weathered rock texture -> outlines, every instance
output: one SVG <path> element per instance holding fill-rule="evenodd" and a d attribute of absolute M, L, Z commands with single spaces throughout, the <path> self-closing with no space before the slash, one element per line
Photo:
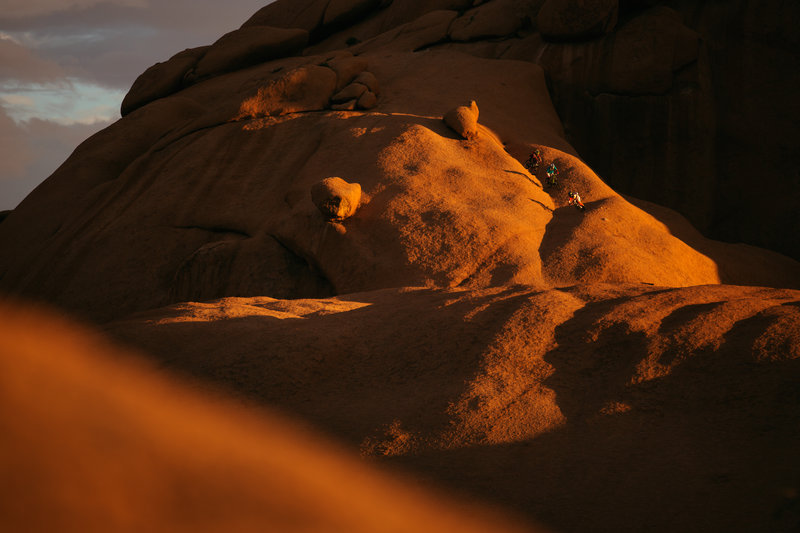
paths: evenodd
<path fill-rule="evenodd" d="M 194 74 L 197 78 L 201 79 L 227 72 L 241 69 L 273 59 L 288 56 L 300 51 L 308 42 L 308 34 L 305 30 L 275 28 L 263 26 L 254 26 L 233 31 L 223 36 L 211 46 L 197 64 Z"/>
<path fill-rule="evenodd" d="M 5 531 L 78 531 L 96 533 L 111 531 L 192 532 L 245 531 L 388 533 L 436 533 L 444 531 L 520 533 L 541 531 L 471 502 L 455 500 L 380 472 L 316 433 L 266 409 L 249 409 L 184 381 L 165 377 L 151 364 L 75 324 L 38 309 L 10 307 L 6 301 L 0 308 L 0 427 L 4 428 L 0 456 L 0 526 Z"/>
<path fill-rule="evenodd" d="M 546 0 L 538 13 L 536 20 L 540 31 L 545 37 L 558 40 L 576 39 L 596 37 L 607 33 L 613 29 L 617 21 L 618 9 L 618 0 L 595 0 L 591 1 L 579 0 Z"/>
<path fill-rule="evenodd" d="M 797 524 L 798 420 L 797 383 L 800 373 L 800 291 L 724 286 L 677 288 L 616 284 L 543 291 L 522 286 L 478 290 L 391 289 L 323 300 L 285 301 L 268 298 L 230 299 L 205 303 L 188 303 L 146 313 L 109 325 L 108 331 L 157 355 L 169 368 L 232 389 L 250 399 L 295 413 L 367 454 L 485 500 L 509 506 L 559 531 L 626 531 L 646 524 L 649 531 L 789 531 Z"/>
<path fill-rule="evenodd" d="M 121 115 L 124 116 L 150 102 L 170 95 L 182 89 L 187 83 L 186 76 L 194 69 L 199 59 L 209 50 L 209 46 L 184 50 L 163 63 L 158 63 L 149 68 L 137 78 L 121 104 Z"/>
<path fill-rule="evenodd" d="M 615 189 L 675 208 L 711 237 L 769 247 L 798 259 L 800 255 L 800 223 L 794 215 L 798 207 L 800 152 L 791 148 L 800 144 L 799 110 L 790 103 L 799 86 L 800 57 L 795 51 L 800 47 L 795 26 L 800 17 L 800 4 L 793 2 L 739 0 L 723 3 L 665 2 L 648 10 L 631 8 L 611 35 L 590 42 L 537 44 L 534 37 L 518 49 L 501 52 L 501 57 L 520 57 L 540 63 L 551 78 L 554 103 L 565 124 L 568 137 L 588 163 Z"/>

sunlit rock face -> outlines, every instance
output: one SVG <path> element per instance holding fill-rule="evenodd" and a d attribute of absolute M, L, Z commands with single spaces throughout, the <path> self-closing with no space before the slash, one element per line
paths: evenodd
<path fill-rule="evenodd" d="M 800 291 L 720 285 L 673 288 L 617 283 L 544 290 L 523 285 L 476 289 L 387 289 L 325 299 L 287 301 L 260 297 L 180 304 L 147 312 L 108 325 L 106 331 L 149 351 L 165 367 L 234 391 L 251 401 L 281 408 L 336 436 L 352 450 L 482 500 L 498 503 L 557 531 L 620 531 L 643 528 L 664 533 L 697 529 L 790 531 L 796 523 L 797 419 L 800 413 L 796 386 L 800 371 Z"/>

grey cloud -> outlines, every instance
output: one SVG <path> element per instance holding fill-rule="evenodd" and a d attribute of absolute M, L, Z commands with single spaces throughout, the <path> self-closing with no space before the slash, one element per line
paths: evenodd
<path fill-rule="evenodd" d="M 48 121 L 35 119 L 19 124 L 15 123 L 0 105 L 0 210 L 13 209 L 39 184 L 59 167 L 82 141 L 111 123 L 77 124 L 68 126 Z"/>
<path fill-rule="evenodd" d="M 21 18 L 44 15 L 54 12 L 64 11 L 64 0 L 5 0 L 4 5 L 4 15 L 8 18 Z M 83 8 L 97 4 L 117 4 L 147 6 L 147 0 L 70 0 L 70 6 L 78 8 Z"/>
<path fill-rule="evenodd" d="M 0 79 L 10 79 L 33 83 L 43 83 L 55 81 L 65 76 L 65 71 L 59 64 L 54 61 L 42 58 L 23 46 L 9 39 L 0 38 Z"/>
<path fill-rule="evenodd" d="M 24 47 L 15 49 L 0 40 L 0 80 L 13 79 L 23 83 L 43 83 L 69 85 L 68 77 L 106 87 L 126 90 L 144 70 L 184 49 L 213 43 L 226 32 L 236 29 L 256 11 L 271 2 L 267 0 L 174 0 L 166 2 L 159 0 L 74 0 L 69 3 L 78 7 L 64 8 L 64 0 L 6 0 L 0 15 L 0 32 L 14 36 Z M 0 209 L 13 208 L 31 190 L 58 167 L 81 141 L 102 128 L 105 124 L 66 126 L 44 120 L 33 120 L 16 124 L 0 106 Z"/>
<path fill-rule="evenodd" d="M 0 185 L 13 178 L 22 174 L 30 162 L 33 156 L 30 148 L 23 138 L 24 132 L 11 118 L 6 112 L 4 108 L 0 105 Z M 0 190 L 0 200 L 5 200 L 4 194 Z"/>
<path fill-rule="evenodd" d="M 0 17 L 0 30 L 23 38 L 45 60 L 62 66 L 67 74 L 108 87 L 127 89 L 141 72 L 156 62 L 164 61 L 181 50 L 212 43 L 223 34 L 237 28 L 256 11 L 268 3 L 263 0 L 242 0 L 222 3 L 209 0 L 176 0 L 145 8 L 102 3 L 80 8 L 73 8 L 27 17 Z"/>

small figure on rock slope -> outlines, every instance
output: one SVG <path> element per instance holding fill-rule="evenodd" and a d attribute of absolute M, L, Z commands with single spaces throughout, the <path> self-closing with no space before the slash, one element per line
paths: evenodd
<path fill-rule="evenodd" d="M 534 177 L 537 170 L 539 166 L 542 162 L 542 158 L 540 150 L 538 148 L 531 152 L 527 160 L 525 161 L 524 166 Z"/>
<path fill-rule="evenodd" d="M 585 207 L 581 200 L 580 195 L 576 191 L 571 191 L 568 195 L 569 199 L 568 200 L 568 205 L 575 205 L 579 211 L 584 211 Z"/>
<path fill-rule="evenodd" d="M 546 186 L 551 187 L 555 187 L 557 184 L 557 177 L 559 172 L 555 163 L 553 161 L 546 170 L 547 179 L 546 180 Z"/>

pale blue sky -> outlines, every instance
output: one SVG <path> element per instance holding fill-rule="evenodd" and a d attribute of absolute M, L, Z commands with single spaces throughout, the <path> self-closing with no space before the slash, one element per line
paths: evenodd
<path fill-rule="evenodd" d="M 146 68 L 187 48 L 210 44 L 225 33 L 237 28 L 256 11 L 274 0 L 68 0 L 0 0 L 0 210 L 12 209 L 37 185 L 51 174 L 83 140 L 118 119 L 121 101 L 133 82 Z"/>

